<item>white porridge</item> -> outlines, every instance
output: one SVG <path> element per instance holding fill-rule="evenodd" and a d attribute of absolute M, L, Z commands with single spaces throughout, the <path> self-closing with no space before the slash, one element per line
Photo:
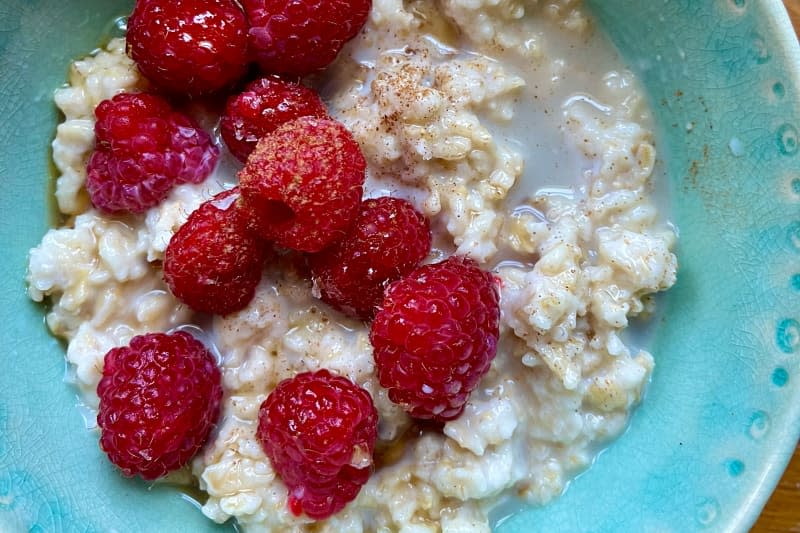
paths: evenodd
<path fill-rule="evenodd" d="M 280 264 L 269 265 L 253 300 L 244 310 L 214 319 L 196 316 L 170 294 L 161 277 L 160 261 L 171 236 L 201 203 L 235 181 L 236 165 L 229 156 L 203 184 L 177 186 L 166 200 L 143 215 L 109 216 L 92 209 L 83 186 L 94 141 L 94 108 L 103 98 L 147 87 L 117 38 L 102 51 L 73 64 L 68 87 L 57 90 L 55 100 L 65 116 L 52 147 L 60 177 L 55 188 L 59 211 L 70 216 L 67 226 L 49 231 L 29 256 L 29 296 L 53 302 L 46 321 L 52 332 L 68 341 L 67 356 L 87 404 L 95 407 L 104 353 L 140 334 L 200 323 L 221 357 L 225 395 L 221 420 L 211 440 L 192 463 L 192 471 L 208 497 L 202 512 L 219 523 L 234 517 L 247 531 L 401 531 L 405 533 L 489 531 L 488 510 L 509 491 L 536 505 L 558 497 L 569 480 L 589 465 L 600 445 L 622 433 L 654 366 L 652 354 L 627 345 L 622 334 L 632 316 L 653 312 L 651 295 L 675 283 L 674 234 L 654 205 L 652 175 L 656 157 L 650 117 L 633 74 L 624 70 L 581 6 L 572 1 L 446 0 L 436 3 L 375 0 L 369 22 L 325 75 L 313 80 L 335 117 L 351 129 L 368 161 L 367 196 L 392 195 L 408 199 L 433 222 L 435 248 L 429 261 L 454 253 L 469 255 L 501 278 L 501 343 L 495 361 L 459 418 L 446 424 L 442 432 L 422 429 L 388 399 L 375 374 L 367 325 L 346 318 L 313 297 L 311 284 Z M 380 415 L 376 471 L 355 500 L 335 516 L 320 522 L 288 512 L 287 492 L 256 439 L 259 406 L 280 380 L 323 366 L 346 376 L 370 392 Z"/>

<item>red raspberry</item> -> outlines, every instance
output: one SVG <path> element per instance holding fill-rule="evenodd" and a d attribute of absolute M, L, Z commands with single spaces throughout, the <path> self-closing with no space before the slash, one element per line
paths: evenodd
<path fill-rule="evenodd" d="M 214 170 L 220 150 L 214 145 L 209 135 L 188 117 L 173 110 L 167 102 L 158 96 L 142 93 L 124 93 L 102 102 L 95 108 L 96 122 L 95 126 L 96 148 L 87 165 L 86 187 L 94 206 L 107 213 L 125 211 L 140 213 L 162 201 L 176 183 L 200 183 Z"/>
<path fill-rule="evenodd" d="M 352 229 L 345 239 L 310 258 L 313 281 L 321 292 L 321 299 L 348 315 L 366 320 L 370 320 L 381 303 L 386 285 L 408 273 L 417 266 L 429 253 L 431 244 L 431 234 L 428 221 L 408 202 L 399 198 L 383 197 L 364 201 Z"/>
<path fill-rule="evenodd" d="M 186 222 L 172 237 L 166 250 L 163 265 L 164 278 L 172 293 L 180 300 L 196 311 L 224 315 L 244 308 L 252 299 L 261 277 L 267 245 L 249 231 L 247 220 L 237 208 L 236 202 L 240 196 L 238 187 L 217 195 L 190 214 Z"/>
<path fill-rule="evenodd" d="M 335 375 L 324 369 L 315 373 L 307 372 L 281 382 L 260 406 L 257 436 L 272 465 L 289 490 L 289 507 L 296 516 L 304 513 L 313 519 L 323 519 L 339 511 L 357 496 L 361 486 L 367 482 L 373 468 L 373 453 L 376 440 L 378 415 L 370 396 L 365 390 L 343 377 Z"/>
<path fill-rule="evenodd" d="M 100 445 L 111 461 L 127 476 L 139 475 L 146 480 L 155 479 L 186 464 L 206 441 L 219 416 L 219 407 L 222 394 L 221 375 L 213 357 L 203 344 L 187 333 L 179 332 L 172 334 L 154 333 L 133 337 L 129 346 L 111 349 L 105 356 L 103 376 L 97 387 L 100 402 L 97 420 L 101 430 Z"/>
<path fill-rule="evenodd" d="M 302 76 L 322 69 L 334 60 L 346 42 L 356 36 L 366 22 L 372 4 L 371 0 L 242 0 L 250 23 L 249 42 L 259 64 L 265 72 Z"/>
<path fill-rule="evenodd" d="M 244 163 L 255 147 L 259 139 L 268 133 L 273 131 L 280 125 L 293 119 L 303 116 L 327 117 L 327 110 L 316 92 L 302 85 L 286 81 L 274 76 L 262 78 L 249 84 L 242 93 L 229 99 L 221 122 L 221 134 L 226 144 L 235 157 Z"/>
<path fill-rule="evenodd" d="M 473 260 L 454 256 L 440 263 L 422 266 L 405 278 L 391 284 L 386 291 L 382 308 L 375 317 L 370 334 L 379 381 L 388 390 L 389 398 L 406 409 L 412 417 L 442 422 L 457 418 L 462 412 L 469 395 L 488 370 L 495 355 L 499 333 L 499 287 L 493 275 L 480 269 Z"/>
<path fill-rule="evenodd" d="M 309 117 L 301 117 L 282 125 L 261 139 L 239 176 L 244 207 L 250 211 L 256 231 L 264 238 L 287 248 L 308 252 L 316 252 L 344 237 L 357 213 L 363 191 L 366 163 L 357 143 L 347 129 L 338 121 Z"/>
<path fill-rule="evenodd" d="M 144 76 L 161 89 L 173 93 L 196 95 L 211 93 L 232 85 L 244 74 L 248 63 L 247 50 L 247 21 L 243 11 L 234 0 L 138 0 L 128 21 L 127 42 L 128 52 Z"/>

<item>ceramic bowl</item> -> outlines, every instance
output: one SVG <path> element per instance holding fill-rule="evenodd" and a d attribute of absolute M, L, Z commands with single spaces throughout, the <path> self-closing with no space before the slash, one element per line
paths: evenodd
<path fill-rule="evenodd" d="M 800 269 L 800 48 L 780 0 L 738 0 L 690 1 L 589 0 L 589 6 L 644 85 L 657 119 L 658 150 L 666 166 L 673 218 L 679 229 L 680 281 L 662 300 L 666 312 L 654 331 L 652 345 L 657 365 L 643 405 L 635 412 L 629 429 L 553 504 L 502 518 L 496 529 L 501 532 L 746 531 L 758 515 L 786 465 L 800 434 Z M 113 30 L 113 19 L 130 11 L 131 1 L 69 0 L 0 0 L 0 173 L 4 186 L 0 199 L 3 276 L 0 280 L 0 323 L 3 334 L 3 371 L 0 375 L 0 530 L 12 532 L 163 532 L 233 530 L 233 525 L 214 526 L 176 489 L 123 479 L 101 455 L 95 435 L 84 429 L 75 391 L 63 383 L 63 347 L 45 331 L 42 308 L 27 300 L 24 280 L 28 249 L 37 244 L 49 224 L 49 145 L 58 119 L 51 92 L 65 80 L 68 61 L 93 49 Z"/>

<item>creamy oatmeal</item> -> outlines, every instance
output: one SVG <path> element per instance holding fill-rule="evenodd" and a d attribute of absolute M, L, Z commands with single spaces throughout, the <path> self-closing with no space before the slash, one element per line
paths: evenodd
<path fill-rule="evenodd" d="M 237 166 L 229 156 L 203 184 L 177 186 L 166 200 L 143 215 L 107 216 L 91 208 L 84 187 L 86 161 L 93 148 L 94 108 L 103 98 L 147 87 L 117 38 L 103 50 L 72 65 L 69 86 L 56 91 L 55 101 L 65 116 L 52 147 L 60 175 L 55 188 L 59 211 L 70 217 L 67 225 L 49 231 L 29 256 L 29 296 L 53 302 L 46 321 L 52 332 L 68 341 L 67 356 L 87 404 L 95 407 L 104 354 L 135 335 L 195 325 L 220 356 L 225 394 L 222 417 L 215 435 L 192 464 L 192 472 L 208 496 L 202 512 L 219 523 L 233 517 L 248 531 L 308 531 L 312 520 L 288 512 L 286 491 L 255 437 L 259 405 L 279 381 L 302 371 L 328 367 L 369 390 L 380 415 L 377 469 L 357 498 L 338 514 L 313 526 L 315 531 L 488 532 L 488 509 L 510 491 L 531 503 L 543 505 L 561 493 L 569 479 L 589 465 L 599 446 L 623 431 L 653 368 L 653 355 L 626 342 L 623 332 L 632 317 L 653 312 L 652 294 L 675 283 L 674 234 L 654 205 L 652 178 L 656 155 L 649 114 L 634 76 L 619 65 L 610 46 L 598 35 L 584 9 L 574 1 L 446 0 L 437 3 L 375 0 L 369 22 L 326 74 L 313 80 L 334 116 L 349 126 L 369 162 L 367 196 L 391 195 L 409 199 L 432 221 L 435 239 L 430 261 L 455 253 L 469 255 L 501 278 L 501 345 L 491 369 L 472 396 L 463 415 L 437 431 L 421 428 L 390 400 L 376 379 L 366 324 L 345 318 L 313 297 L 314 288 L 285 265 L 270 264 L 250 306 L 226 317 L 199 317 L 172 297 L 161 278 L 160 262 L 170 237 L 202 202 L 235 182 Z M 206 126 L 214 127 L 206 113 L 195 110 Z"/>

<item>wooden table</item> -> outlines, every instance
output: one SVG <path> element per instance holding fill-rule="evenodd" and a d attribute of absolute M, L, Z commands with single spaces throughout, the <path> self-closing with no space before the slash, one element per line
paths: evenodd
<path fill-rule="evenodd" d="M 787 470 L 780 481 L 778 486 L 768 502 L 759 519 L 752 530 L 752 533 L 793 533 L 800 532 L 800 445 L 796 450 Z M 800 34 L 800 0 L 784 0 L 798 34 Z"/>

